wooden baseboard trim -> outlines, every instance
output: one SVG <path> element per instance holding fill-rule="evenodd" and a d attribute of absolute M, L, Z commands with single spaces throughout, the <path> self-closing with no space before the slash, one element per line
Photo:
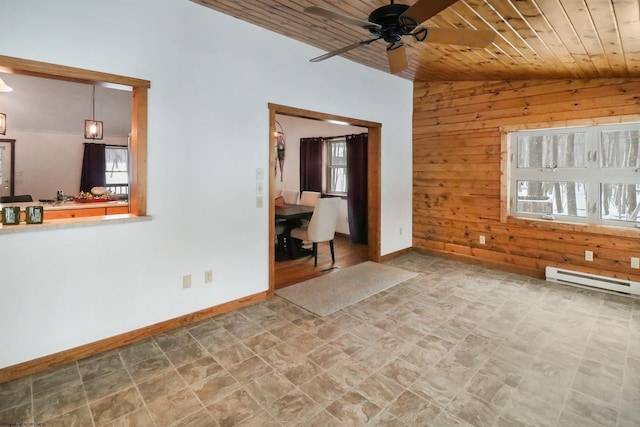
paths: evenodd
<path fill-rule="evenodd" d="M 419 253 L 441 257 L 472 264 L 479 265 L 504 271 L 542 279 L 546 276 L 544 270 L 539 269 L 513 265 L 494 261 L 472 256 L 444 251 L 436 249 L 414 247 L 413 250 Z"/>
<path fill-rule="evenodd" d="M 413 248 L 409 247 L 411 248 L 407 248 L 387 254 L 380 257 L 380 262 L 383 262 L 388 261 L 413 251 Z"/>
<path fill-rule="evenodd" d="M 211 307 L 128 332 L 42 357 L 0 369 L 0 384 L 28 375 L 71 362 L 148 338 L 154 335 L 162 333 L 240 308 L 265 300 L 269 297 L 269 292 L 265 291 L 219 305 Z"/>

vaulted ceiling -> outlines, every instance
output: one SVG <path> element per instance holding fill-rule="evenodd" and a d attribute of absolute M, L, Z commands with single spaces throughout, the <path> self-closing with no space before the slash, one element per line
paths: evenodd
<path fill-rule="evenodd" d="M 406 36 L 402 39 L 407 47 L 409 67 L 397 75 L 410 80 L 426 81 L 449 80 L 489 80 L 627 77 L 640 77 L 640 19 L 639 0 L 460 0 L 425 22 L 425 26 L 433 27 L 493 30 L 497 36 L 494 42 L 487 48 L 473 48 L 416 41 Z M 304 7 L 319 6 L 347 15 L 366 20 L 373 10 L 390 2 L 384 0 L 190 0 L 202 5 L 319 48 L 328 52 L 372 37 L 368 30 L 305 13 Z M 344 57 L 367 66 L 389 72 L 385 41 L 378 41 L 343 53 Z M 397 3 L 413 5 L 417 0 L 398 0 Z"/>

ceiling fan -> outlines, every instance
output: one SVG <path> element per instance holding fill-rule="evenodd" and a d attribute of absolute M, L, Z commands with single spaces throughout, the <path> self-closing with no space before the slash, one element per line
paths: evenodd
<path fill-rule="evenodd" d="M 313 62 L 318 62 L 382 39 L 389 44 L 386 49 L 391 73 L 398 73 L 408 68 L 408 62 L 406 48 L 402 40 L 402 36 L 411 36 L 420 42 L 424 42 L 460 45 L 483 48 L 490 45 L 495 40 L 495 33 L 491 31 L 459 29 L 455 28 L 419 27 L 421 23 L 431 18 L 458 0 L 419 0 L 413 5 L 396 4 L 391 0 L 390 4 L 375 9 L 369 16 L 367 20 L 360 19 L 318 6 L 306 7 L 304 11 L 311 14 L 367 29 L 374 37 L 370 39 L 360 41 L 309 60 Z"/>

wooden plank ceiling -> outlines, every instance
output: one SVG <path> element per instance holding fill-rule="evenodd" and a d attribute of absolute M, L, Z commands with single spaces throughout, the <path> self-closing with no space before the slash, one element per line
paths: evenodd
<path fill-rule="evenodd" d="M 423 24 L 434 27 L 491 30 L 497 34 L 495 42 L 487 48 L 478 49 L 416 41 L 406 35 L 403 40 L 407 46 L 409 68 L 397 75 L 410 80 L 425 81 L 542 79 L 620 77 L 640 77 L 640 21 L 639 0 L 460 0 Z M 197 3 L 327 51 L 331 51 L 371 37 L 367 30 L 304 13 L 303 8 L 310 6 L 320 6 L 365 20 L 374 9 L 390 3 L 385 0 L 192 0 Z M 384 40 L 342 54 L 348 59 L 379 70 L 389 71 Z M 399 0 L 398 3 L 413 5 L 417 0 Z"/>

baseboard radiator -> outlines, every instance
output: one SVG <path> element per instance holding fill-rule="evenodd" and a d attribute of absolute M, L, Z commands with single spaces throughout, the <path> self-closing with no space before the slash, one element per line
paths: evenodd
<path fill-rule="evenodd" d="M 547 280 L 558 283 L 587 287 L 598 288 L 627 294 L 640 295 L 640 283 L 632 281 L 602 276 L 575 271 L 547 266 L 545 270 Z"/>

